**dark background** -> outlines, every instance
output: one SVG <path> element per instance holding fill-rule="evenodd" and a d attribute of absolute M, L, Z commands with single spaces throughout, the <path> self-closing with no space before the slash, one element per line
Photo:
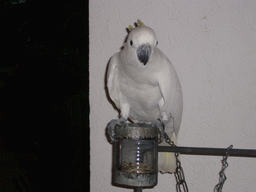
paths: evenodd
<path fill-rule="evenodd" d="M 87 191 L 89 187 L 89 119 L 88 81 L 89 76 L 88 67 L 89 57 L 88 2 L 79 0 L 74 1 L 28 0 L 24 2 L 12 0 L 0 0 L 0 104 L 0 191 L 69 191 Z"/>

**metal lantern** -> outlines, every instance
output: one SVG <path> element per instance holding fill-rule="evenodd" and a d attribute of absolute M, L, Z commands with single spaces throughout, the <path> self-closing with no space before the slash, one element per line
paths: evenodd
<path fill-rule="evenodd" d="M 158 170 L 157 166 L 158 158 L 158 153 L 157 149 L 158 143 L 158 130 L 156 127 L 152 127 L 151 124 L 133 123 L 123 123 L 123 124 L 115 126 L 115 135 L 116 141 L 114 141 L 114 153 L 113 176 L 113 182 L 118 184 L 131 186 L 138 187 L 151 187 L 157 185 L 157 178 Z"/>

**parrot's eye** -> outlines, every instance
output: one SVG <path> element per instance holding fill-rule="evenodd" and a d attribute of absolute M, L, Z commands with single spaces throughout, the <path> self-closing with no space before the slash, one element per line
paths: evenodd
<path fill-rule="evenodd" d="M 133 45 L 133 41 L 131 39 L 130 43 L 131 47 Z"/>
<path fill-rule="evenodd" d="M 157 40 L 156 45 L 158 45 L 158 41 Z"/>

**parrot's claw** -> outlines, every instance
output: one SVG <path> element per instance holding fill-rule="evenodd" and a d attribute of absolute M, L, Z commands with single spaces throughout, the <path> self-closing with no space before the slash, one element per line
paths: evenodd
<path fill-rule="evenodd" d="M 125 118 L 121 117 L 120 119 L 112 119 L 109 123 L 107 127 L 107 131 L 110 138 L 112 142 L 117 141 L 117 139 L 115 137 L 115 126 L 117 125 L 121 125 L 121 123 L 125 123 L 127 120 Z"/>
<path fill-rule="evenodd" d="M 165 125 L 163 121 L 159 120 L 155 120 L 157 121 L 152 122 L 152 126 L 157 128 L 160 136 L 159 135 L 158 143 L 161 143 L 164 139 L 164 125 Z"/>

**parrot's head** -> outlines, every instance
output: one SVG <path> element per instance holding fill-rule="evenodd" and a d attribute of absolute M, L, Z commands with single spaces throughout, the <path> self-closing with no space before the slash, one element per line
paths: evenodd
<path fill-rule="evenodd" d="M 153 30 L 150 28 L 146 26 L 141 26 L 134 28 L 129 34 L 127 40 L 126 45 L 130 53 L 136 57 L 141 64 L 146 65 L 150 59 L 151 55 L 153 54 L 154 50 L 158 43 L 156 36 Z"/>

